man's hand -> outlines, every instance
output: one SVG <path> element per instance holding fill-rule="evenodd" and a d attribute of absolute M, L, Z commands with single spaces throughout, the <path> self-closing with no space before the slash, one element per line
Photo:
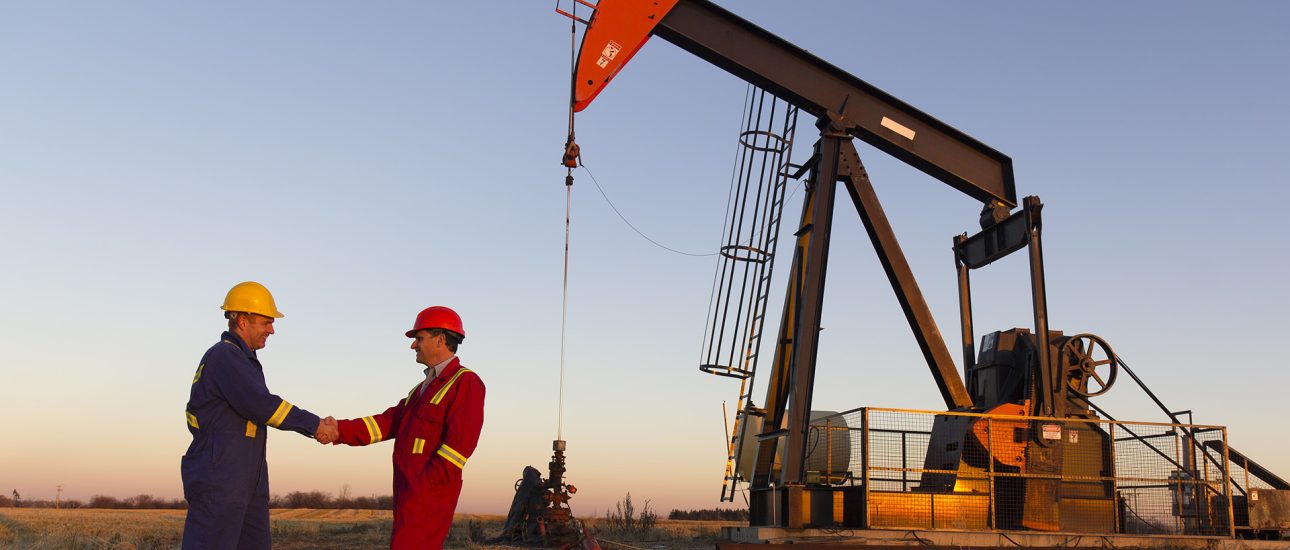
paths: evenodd
<path fill-rule="evenodd" d="M 322 444 L 331 444 L 339 439 L 338 423 L 333 417 L 329 416 L 321 420 L 315 432 L 314 436 L 317 441 Z"/>

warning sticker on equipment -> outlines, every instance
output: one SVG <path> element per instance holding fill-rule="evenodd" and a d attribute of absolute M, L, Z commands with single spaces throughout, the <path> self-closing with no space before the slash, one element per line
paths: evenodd
<path fill-rule="evenodd" d="M 602 51 L 601 56 L 610 60 L 614 59 L 621 49 L 620 45 L 611 39 Z"/>
<path fill-rule="evenodd" d="M 1073 444 L 1078 443 L 1079 440 L 1078 431 L 1072 430 L 1068 432 L 1068 442 Z"/>
<path fill-rule="evenodd" d="M 597 61 L 597 66 L 603 69 L 607 66 L 609 60 L 606 58 L 602 56 Z"/>
<path fill-rule="evenodd" d="M 1042 438 L 1046 440 L 1061 440 L 1061 429 L 1060 425 L 1052 424 L 1044 424 L 1042 427 Z"/>

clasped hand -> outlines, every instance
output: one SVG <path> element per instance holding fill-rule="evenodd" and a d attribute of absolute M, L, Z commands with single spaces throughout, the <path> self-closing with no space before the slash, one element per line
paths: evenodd
<path fill-rule="evenodd" d="M 321 420 L 315 432 L 314 436 L 317 441 L 322 444 L 330 444 L 337 441 L 339 437 L 338 423 L 334 417 L 329 416 Z"/>

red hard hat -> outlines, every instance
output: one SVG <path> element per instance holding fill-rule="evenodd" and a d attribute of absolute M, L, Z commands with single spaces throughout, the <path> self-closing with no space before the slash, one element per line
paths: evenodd
<path fill-rule="evenodd" d="M 415 333 L 421 330 L 437 328 L 451 331 L 459 335 L 464 339 L 465 333 L 460 316 L 450 308 L 442 306 L 431 306 L 421 311 L 417 316 L 413 328 L 405 334 L 409 337 L 414 337 Z"/>

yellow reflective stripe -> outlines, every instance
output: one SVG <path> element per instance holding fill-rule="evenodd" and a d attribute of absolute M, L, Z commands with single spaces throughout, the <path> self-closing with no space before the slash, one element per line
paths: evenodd
<path fill-rule="evenodd" d="M 405 400 L 405 404 L 410 401 L 413 395 L 422 385 L 422 383 L 419 383 L 410 390 Z"/>
<path fill-rule="evenodd" d="M 257 425 L 248 419 L 246 427 L 245 436 L 249 438 L 253 438 L 256 437 L 257 431 Z"/>
<path fill-rule="evenodd" d="M 463 468 L 467 461 L 467 458 L 463 456 L 458 452 L 450 447 L 446 444 L 442 444 L 437 451 L 438 455 L 443 457 L 455 465 L 459 468 Z"/>
<path fill-rule="evenodd" d="M 424 451 L 425 440 L 421 438 L 415 438 L 412 449 L 412 454 L 422 454 Z"/>
<path fill-rule="evenodd" d="M 433 397 L 430 402 L 432 404 L 439 404 L 448 391 L 459 377 L 465 373 L 470 371 L 462 366 L 452 377 Z"/>
<path fill-rule="evenodd" d="M 197 383 L 201 376 L 204 368 L 204 363 L 199 365 L 199 368 L 197 369 L 192 381 L 193 385 Z"/>
<path fill-rule="evenodd" d="M 368 416 L 361 419 L 367 428 L 369 435 L 369 444 L 378 442 L 383 440 L 383 434 L 377 422 L 373 416 Z"/>
<path fill-rule="evenodd" d="M 195 429 L 199 429 L 199 425 L 196 417 L 193 413 L 186 411 L 186 416 L 188 425 Z"/>
<path fill-rule="evenodd" d="M 283 399 L 274 413 L 268 420 L 266 423 L 270 426 L 275 428 L 279 427 L 293 407 L 294 406 L 287 401 Z"/>

